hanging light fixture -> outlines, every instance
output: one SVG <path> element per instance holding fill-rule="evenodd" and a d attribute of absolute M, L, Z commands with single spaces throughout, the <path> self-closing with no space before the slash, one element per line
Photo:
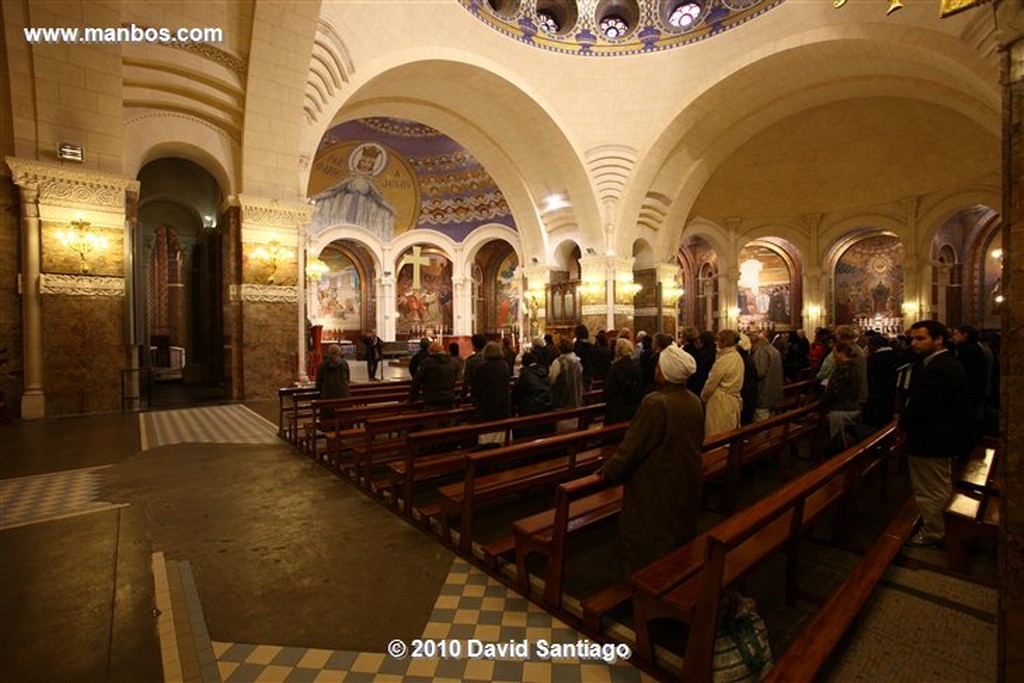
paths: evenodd
<path fill-rule="evenodd" d="M 75 252 L 80 257 L 80 272 L 84 274 L 88 273 L 90 269 L 87 257 L 91 253 L 105 250 L 108 246 L 107 238 L 95 231 L 89 222 L 79 218 L 72 221 L 68 229 L 62 229 L 57 231 L 56 235 L 62 246 Z"/>

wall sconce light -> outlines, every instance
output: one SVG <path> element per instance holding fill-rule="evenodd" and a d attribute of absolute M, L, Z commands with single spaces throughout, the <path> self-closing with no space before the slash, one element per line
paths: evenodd
<path fill-rule="evenodd" d="M 1000 294 L 999 294 L 994 297 L 994 302 L 998 304 L 1002 304 L 1005 300 L 1005 299 L 1004 295 Z"/>
<path fill-rule="evenodd" d="M 727 311 L 728 318 L 732 320 L 738 321 L 741 311 L 739 307 L 730 307 Z"/>
<path fill-rule="evenodd" d="M 267 282 L 268 285 L 273 285 L 275 281 L 276 270 L 281 262 L 292 260 L 295 256 L 295 252 L 280 244 L 278 241 L 274 240 L 265 246 L 262 245 L 256 248 L 251 254 L 253 258 L 267 263 L 270 267 L 270 273 Z"/>
<path fill-rule="evenodd" d="M 821 306 L 812 304 L 813 305 L 808 305 L 807 310 L 807 314 L 812 317 L 816 318 L 820 316 L 822 311 Z"/>
<path fill-rule="evenodd" d="M 996 248 L 991 251 L 991 257 L 998 260 L 1002 258 L 1003 254 L 1003 250 L 1000 248 Z"/>
<path fill-rule="evenodd" d="M 587 295 L 596 295 L 600 293 L 602 289 L 602 283 L 598 281 L 583 281 L 577 289 L 578 292 Z"/>
<path fill-rule="evenodd" d="M 920 311 L 920 307 L 918 302 L 914 301 L 910 301 L 902 303 L 902 309 L 906 317 L 915 317 L 919 315 Z"/>
<path fill-rule="evenodd" d="M 313 256 L 309 259 L 305 268 L 305 275 L 308 282 L 313 283 L 319 282 L 322 277 L 328 273 L 330 269 L 328 265 L 318 257 Z"/>
<path fill-rule="evenodd" d="M 92 227 L 90 223 L 80 218 L 70 222 L 70 228 L 57 231 L 56 236 L 62 245 L 78 254 L 80 258 L 80 272 L 84 274 L 89 272 L 90 267 L 87 261 L 87 256 L 94 251 L 103 251 L 109 246 L 106 237 L 96 232 Z"/>
<path fill-rule="evenodd" d="M 662 290 L 662 296 L 664 301 L 669 302 L 677 300 L 685 294 L 685 290 L 673 284 L 664 284 Z"/>

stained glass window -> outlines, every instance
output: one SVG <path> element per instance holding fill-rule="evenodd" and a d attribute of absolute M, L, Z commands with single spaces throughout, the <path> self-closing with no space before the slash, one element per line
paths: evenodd
<path fill-rule="evenodd" d="M 625 35 L 628 30 L 628 26 L 622 18 L 614 15 L 609 15 L 600 22 L 600 30 L 607 38 L 612 39 L 620 38 Z"/>
<path fill-rule="evenodd" d="M 538 12 L 537 16 L 539 28 L 548 33 L 557 33 L 560 28 L 555 18 L 550 14 L 543 12 Z"/>
<path fill-rule="evenodd" d="M 674 27 L 684 29 L 691 27 L 699 17 L 701 12 L 701 5 L 696 2 L 684 2 L 676 7 L 669 18 L 669 23 Z"/>

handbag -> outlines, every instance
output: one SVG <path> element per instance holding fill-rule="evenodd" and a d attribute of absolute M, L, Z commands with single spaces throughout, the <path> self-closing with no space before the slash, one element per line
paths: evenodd
<path fill-rule="evenodd" d="M 735 593 L 723 595 L 724 610 L 717 625 L 712 669 L 713 681 L 717 683 L 747 683 L 761 680 L 773 665 L 766 624 L 756 610 L 754 599 Z"/>

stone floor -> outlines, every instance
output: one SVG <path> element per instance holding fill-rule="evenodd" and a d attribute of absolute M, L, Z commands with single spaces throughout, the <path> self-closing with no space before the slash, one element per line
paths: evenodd
<path fill-rule="evenodd" d="M 641 680 L 648 676 L 625 662 L 580 658 L 554 661 L 537 657 L 400 657 L 389 656 L 389 648 L 427 638 L 454 642 L 577 641 L 584 636 L 450 552 L 428 535 L 297 453 L 275 436 L 276 401 L 57 419 L 0 426 L 0 669 L 3 681 L 312 680 Z M 995 616 L 994 565 L 990 550 L 982 548 L 971 567 L 973 581 L 947 574 L 941 551 L 919 550 L 904 553 L 837 654 L 824 680 L 982 681 L 995 679 Z M 748 582 L 772 634 L 772 647 L 783 647 L 815 611 L 813 602 L 784 605 L 777 598 L 771 566 Z M 613 556 L 613 530 L 584 541 L 566 579 L 568 591 L 590 592 Z M 812 584 L 829 585 L 856 560 L 856 554 L 810 540 L 804 561 Z M 755 472 L 751 486 L 768 485 L 768 474 Z"/>

